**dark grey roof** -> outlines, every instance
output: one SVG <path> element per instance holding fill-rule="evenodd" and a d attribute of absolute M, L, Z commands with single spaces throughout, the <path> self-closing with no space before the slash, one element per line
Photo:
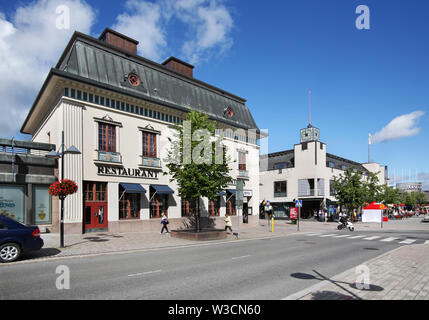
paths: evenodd
<path fill-rule="evenodd" d="M 277 164 L 281 163 L 285 163 L 287 168 L 291 168 L 294 167 L 294 150 L 288 150 L 284 151 L 262 155 L 260 157 L 260 171 L 274 170 L 274 166 Z M 268 156 L 268 162 L 267 164 L 266 160 Z"/>
<path fill-rule="evenodd" d="M 326 153 L 326 160 L 328 168 L 329 166 L 329 162 L 333 162 L 334 164 L 334 168 L 338 169 L 342 169 L 342 166 L 346 166 L 348 168 L 355 167 L 359 170 L 366 172 L 368 171 L 363 165 L 357 162 L 340 157 L 332 154 Z"/>
<path fill-rule="evenodd" d="M 219 121 L 238 127 L 246 129 L 258 129 L 256 124 L 249 110 L 245 104 L 245 100 L 196 79 L 177 73 L 162 65 L 113 47 L 97 39 L 76 32 L 62 56 L 56 68 L 69 74 L 85 78 L 110 88 L 115 87 L 146 100 L 155 101 L 170 107 L 176 107 L 180 110 L 190 110 L 190 108 L 207 113 L 211 119 Z M 142 83 L 137 89 L 126 84 L 125 76 L 130 73 L 137 73 Z M 233 109 L 234 115 L 231 119 L 226 117 L 224 113 L 227 106 Z"/>
<path fill-rule="evenodd" d="M 262 155 L 260 157 L 260 171 L 275 170 L 275 164 L 286 163 L 286 168 L 290 168 L 294 167 L 294 151 L 293 149 Z M 359 170 L 366 172 L 368 171 L 363 165 L 357 162 L 340 157 L 332 154 L 326 153 L 326 166 L 329 167 L 329 162 L 334 162 L 334 168 L 342 170 L 343 166 L 345 166 L 348 168 L 355 167 Z M 268 156 L 268 165 L 265 169 L 266 161 Z"/>

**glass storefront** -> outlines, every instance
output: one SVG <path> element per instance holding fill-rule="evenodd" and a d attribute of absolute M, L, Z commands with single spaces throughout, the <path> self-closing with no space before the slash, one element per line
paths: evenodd
<path fill-rule="evenodd" d="M 33 186 L 34 209 L 34 215 L 33 220 L 37 225 L 42 224 L 49 224 L 52 222 L 51 215 L 51 197 L 48 192 L 49 186 Z"/>
<path fill-rule="evenodd" d="M 0 214 L 8 216 L 22 223 L 25 223 L 25 186 L 13 185 L 0 185 Z"/>

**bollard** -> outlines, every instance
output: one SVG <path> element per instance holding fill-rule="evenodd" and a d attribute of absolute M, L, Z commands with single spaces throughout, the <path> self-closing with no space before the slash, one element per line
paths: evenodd
<path fill-rule="evenodd" d="M 272 232 L 274 232 L 274 218 L 272 218 L 271 221 L 272 226 L 271 231 Z"/>

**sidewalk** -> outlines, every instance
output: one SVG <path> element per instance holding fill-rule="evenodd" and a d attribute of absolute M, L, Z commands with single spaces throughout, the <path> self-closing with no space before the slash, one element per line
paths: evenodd
<path fill-rule="evenodd" d="M 330 279 L 319 274 L 307 275 L 308 278 L 315 278 L 320 279 L 320 283 L 285 298 L 285 300 L 429 300 L 429 244 L 420 244 L 416 245 L 402 246 L 383 255 L 370 260 L 363 264 L 367 269 L 365 267 L 353 268 Z M 363 280 L 361 270 L 369 270 L 369 286 L 363 287 Z"/>

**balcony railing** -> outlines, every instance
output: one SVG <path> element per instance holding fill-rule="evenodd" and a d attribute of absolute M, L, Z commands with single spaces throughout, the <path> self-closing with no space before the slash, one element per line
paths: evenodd
<path fill-rule="evenodd" d="M 287 195 L 287 193 L 285 192 L 275 192 L 274 195 L 274 197 L 286 197 Z"/>
<path fill-rule="evenodd" d="M 307 192 L 299 192 L 298 196 L 300 197 L 303 196 L 301 197 L 310 196 L 314 196 L 315 194 L 315 189 L 311 189 L 307 190 Z"/>
<path fill-rule="evenodd" d="M 161 162 L 159 158 L 143 157 L 142 158 L 142 166 L 152 167 L 159 168 L 161 167 Z"/>
<path fill-rule="evenodd" d="M 115 163 L 120 163 L 121 161 L 121 157 L 120 153 L 114 152 L 102 151 L 98 151 L 98 161 L 110 162 Z"/>
<path fill-rule="evenodd" d="M 249 174 L 247 170 L 238 170 L 238 177 L 243 178 L 249 178 Z"/>

